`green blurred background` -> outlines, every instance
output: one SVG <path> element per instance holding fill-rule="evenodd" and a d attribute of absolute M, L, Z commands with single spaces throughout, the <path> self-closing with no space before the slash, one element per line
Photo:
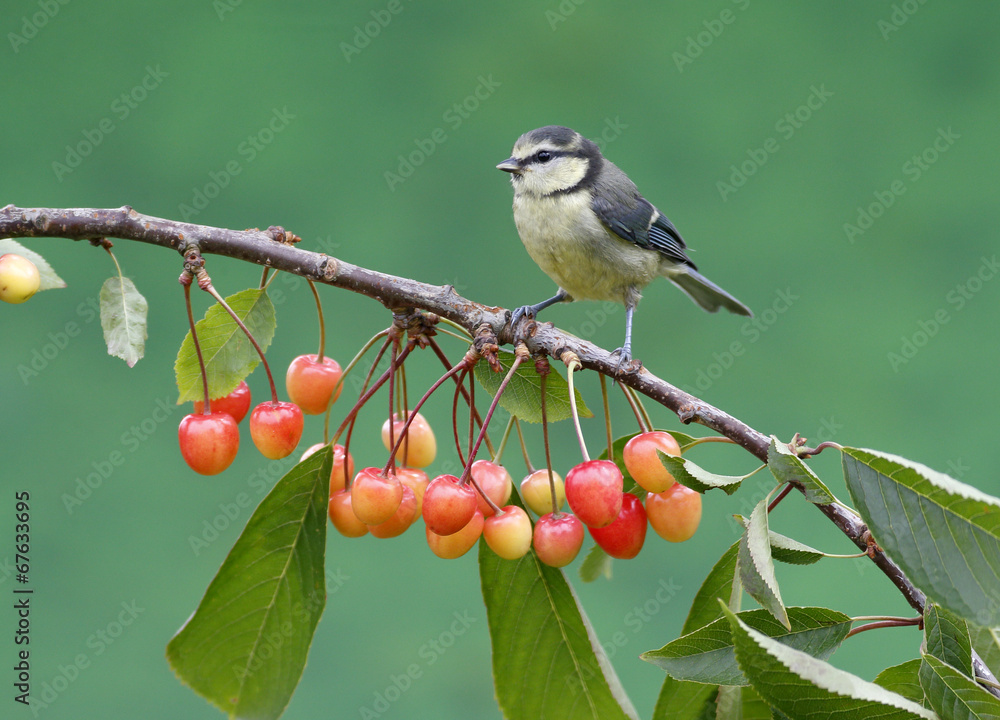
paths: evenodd
<path fill-rule="evenodd" d="M 680 228 L 703 272 L 755 308 L 759 322 L 705 314 L 664 281 L 650 286 L 636 316 L 635 353 L 651 370 L 769 433 L 872 447 L 914 458 L 995 494 L 998 326 L 996 148 L 1000 72 L 994 48 L 1000 25 L 995 3 L 613 3 L 596 0 L 465 4 L 400 0 L 359 4 L 182 1 L 158 5 L 8 0 L 3 16 L 0 204 L 58 207 L 133 206 L 142 213 L 232 228 L 283 224 L 315 248 L 368 267 L 455 287 L 470 299 L 510 307 L 539 300 L 555 289 L 520 246 L 511 218 L 509 178 L 494 169 L 522 131 L 562 123 L 603 142 L 604 150 Z M 44 717 L 214 718 L 219 713 L 177 682 L 164 659 L 165 644 L 194 608 L 251 511 L 226 520 L 225 509 L 243 491 L 257 501 L 290 463 L 267 465 L 243 433 L 244 449 L 228 472 L 208 479 L 189 472 L 178 451 L 173 361 L 186 327 L 176 254 L 120 240 L 115 252 L 150 304 L 147 356 L 133 370 L 105 354 L 100 325 L 88 309 L 113 264 L 90 245 L 46 238 L 25 243 L 46 256 L 70 286 L 0 310 L 0 467 L 5 503 L 21 488 L 32 494 L 33 694 L 58 689 Z M 499 716 L 492 692 L 489 643 L 474 554 L 449 563 L 432 557 L 419 530 L 394 541 L 329 539 L 330 596 L 304 676 L 285 717 L 465 718 Z M 616 563 L 614 581 L 575 586 L 641 716 L 650 715 L 663 673 L 636 656 L 675 637 L 701 578 L 737 534 L 730 514 L 749 511 L 768 486 L 759 474 L 734 498 L 708 495 L 701 532 L 684 546 L 668 546 L 652 535 L 638 560 Z M 788 604 L 826 604 L 852 614 L 907 613 L 903 600 L 864 560 L 777 569 Z M 315 312 L 309 291 L 291 277 L 277 279 L 278 332 L 268 358 L 280 374 L 295 355 L 316 350 Z M 327 288 L 328 351 L 343 363 L 391 318 L 377 302 Z M 870 680 L 881 667 L 915 656 L 920 638 L 913 630 L 887 630 L 850 639 L 832 660 Z M 611 349 L 620 344 L 625 314 L 594 302 L 552 308 L 543 317 Z M 833 553 L 852 550 L 818 513 L 791 496 L 774 515 L 774 527 Z M 361 466 L 385 462 L 378 434 L 385 406 L 378 402 L 362 415 L 351 450 Z M 215 283 L 226 295 L 256 283 L 260 270 L 231 260 L 208 259 Z M 432 471 L 455 469 L 448 429 L 450 393 L 427 406 L 441 449 Z M 755 462 L 735 447 L 699 448 L 695 459 L 719 472 L 747 472 Z M 421 352 L 407 364 L 411 398 L 438 376 L 438 361 Z M 556 464 L 563 472 L 580 458 L 565 422 L 554 430 Z M 422 674 L 386 709 L 375 702 L 415 662 Z M 11 693 L 13 614 L 2 612 L 4 685 Z M 843 497 L 837 459 L 827 452 L 815 465 Z M 81 480 L 105 469 L 83 504 L 65 507 Z M 12 554 L 11 508 L 2 510 L 0 560 Z M 196 555 L 190 542 L 213 522 L 224 529 Z M 616 393 L 616 435 L 635 424 Z M 419 163 L 401 183 L 389 177 L 411 153 Z M 601 405 L 594 376 L 580 379 L 588 403 Z M 602 446 L 602 424 L 586 423 L 592 451 Z M 653 410 L 658 426 L 681 429 L 667 411 Z M 249 379 L 256 399 L 266 392 L 260 370 Z M 303 443 L 318 441 L 323 427 L 314 417 Z M 539 430 L 528 429 L 537 464 L 541 462 Z M 518 479 L 525 469 L 514 452 L 508 466 Z M 655 599 L 664 585 L 677 590 L 667 604 Z M 69 148 L 96 145 L 76 163 Z M 350 406 L 350 390 L 335 409 L 334 420 Z M 15 585 L 3 564 L 0 592 Z"/>

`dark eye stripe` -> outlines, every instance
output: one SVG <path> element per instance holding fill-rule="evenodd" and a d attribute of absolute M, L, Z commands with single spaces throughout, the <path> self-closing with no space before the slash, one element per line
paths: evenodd
<path fill-rule="evenodd" d="M 545 163 L 559 157 L 573 156 L 574 157 L 584 157 L 583 153 L 576 151 L 565 151 L 546 149 L 542 149 L 530 156 L 526 161 L 528 163 Z M 539 157 L 546 153 L 549 156 L 547 160 L 543 160 Z"/>

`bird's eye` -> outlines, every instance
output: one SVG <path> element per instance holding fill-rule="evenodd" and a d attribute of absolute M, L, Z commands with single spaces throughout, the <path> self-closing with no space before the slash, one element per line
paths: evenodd
<path fill-rule="evenodd" d="M 537 153 L 537 160 L 542 163 L 546 163 L 550 161 L 553 157 L 552 153 L 544 150 Z"/>

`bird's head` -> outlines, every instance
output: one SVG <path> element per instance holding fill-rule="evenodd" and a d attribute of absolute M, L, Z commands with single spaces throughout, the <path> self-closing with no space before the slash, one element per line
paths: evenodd
<path fill-rule="evenodd" d="M 593 183 L 603 163 L 603 159 L 597 145 L 573 130 L 562 126 L 546 126 L 524 134 L 515 143 L 511 157 L 497 165 L 498 169 L 510 173 L 515 192 L 543 196 L 569 192 Z"/>

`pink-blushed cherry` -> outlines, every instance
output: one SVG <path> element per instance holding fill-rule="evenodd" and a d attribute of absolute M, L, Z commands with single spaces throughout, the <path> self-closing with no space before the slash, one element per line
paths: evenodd
<path fill-rule="evenodd" d="M 204 475 L 215 475 L 227 469 L 236 456 L 239 445 L 239 432 L 235 421 L 230 415 L 223 413 L 206 414 L 190 414 L 183 418 L 178 428 L 178 437 L 182 455 L 187 463 L 194 471 Z"/>
<path fill-rule="evenodd" d="M 505 468 L 488 460 L 479 460 L 474 462 L 470 470 L 472 477 L 478 484 L 480 488 L 497 506 L 502 507 L 508 502 L 512 491 L 512 478 Z M 477 507 L 487 519 L 495 514 L 493 510 L 483 497 L 477 493 Z"/>
<path fill-rule="evenodd" d="M 293 452 L 301 437 L 304 425 L 304 419 L 300 408 L 292 402 L 272 402 L 268 401 L 260 404 L 252 411 L 249 422 L 251 437 L 255 445 L 264 456 L 270 459 L 282 459 Z"/>
<path fill-rule="evenodd" d="M 673 436 L 663 431 L 653 431 L 637 435 L 629 440 L 623 450 L 623 458 L 626 468 L 635 481 L 647 491 L 656 493 L 665 491 L 674 484 L 675 480 L 660 460 L 659 452 L 674 456 L 680 456 L 681 452 L 679 445 Z"/>
<path fill-rule="evenodd" d="M 455 559 L 465 554 L 475 545 L 482 533 L 484 525 L 484 519 L 480 511 L 476 510 L 469 522 L 457 532 L 447 535 L 439 535 L 432 532 L 429 528 L 425 528 L 426 536 L 428 545 L 434 554 L 443 559 Z"/>
<path fill-rule="evenodd" d="M 477 494 L 471 483 L 461 484 L 458 478 L 452 475 L 440 475 L 430 482 L 424 494 L 422 509 L 422 515 L 428 529 L 435 534 L 445 536 L 458 532 L 468 524 L 477 510 Z"/>
<path fill-rule="evenodd" d="M 304 414 L 313 415 L 322 414 L 339 396 L 341 389 L 337 387 L 342 377 L 341 366 L 333 359 L 325 356 L 320 363 L 317 353 L 297 356 L 290 364 L 286 374 L 286 387 L 290 400 L 299 405 Z"/>
<path fill-rule="evenodd" d="M 697 530 L 702 514 L 702 499 L 699 493 L 677 482 L 667 490 L 661 493 L 648 493 L 647 498 L 646 509 L 650 525 L 659 536 L 671 542 L 682 542 L 691 538 Z"/>
<path fill-rule="evenodd" d="M 402 484 L 409 487 L 414 493 L 417 503 L 417 516 L 422 516 L 423 498 L 430 481 L 426 473 L 422 470 L 417 468 L 397 467 L 396 472 L 396 476 Z"/>
<path fill-rule="evenodd" d="M 541 516 L 555 511 L 562 507 L 565 500 L 565 486 L 563 480 L 558 473 L 553 472 L 552 477 L 556 493 L 556 509 L 552 505 L 552 496 L 549 478 L 549 473 L 547 469 L 541 469 L 530 473 L 520 484 L 521 496 L 525 503 L 535 514 Z"/>
<path fill-rule="evenodd" d="M 573 561 L 581 549 L 584 538 L 584 526 L 574 514 L 560 512 L 543 514 L 534 526 L 533 543 L 536 554 L 543 563 L 552 567 L 563 567 Z"/>
<path fill-rule="evenodd" d="M 407 431 L 407 436 L 401 445 L 396 457 L 396 461 L 405 466 L 423 468 L 431 464 L 436 456 L 436 438 L 429 424 L 421 414 L 417 412 Z M 406 420 L 397 413 L 392 416 L 392 441 L 397 443 Z M 387 419 L 383 425 L 381 433 L 383 443 L 387 450 L 391 451 L 390 438 L 390 420 Z"/>
<path fill-rule="evenodd" d="M 370 467 L 359 471 L 351 486 L 352 505 L 354 512 L 358 519 L 367 525 L 378 525 L 390 519 L 396 512 L 403 498 L 403 487 L 395 475 L 385 476 L 379 468 Z"/>
<path fill-rule="evenodd" d="M 340 490 L 331 494 L 328 509 L 328 514 L 332 523 L 339 533 L 347 537 L 360 537 L 368 533 L 368 526 L 357 518 L 353 510 L 351 492 L 347 490 Z"/>
<path fill-rule="evenodd" d="M 0 255 L 0 301 L 15 304 L 23 303 L 32 297 L 40 288 L 40 274 L 35 264 L 23 256 L 13 253 Z"/>
<path fill-rule="evenodd" d="M 638 555 L 644 543 L 647 529 L 647 515 L 641 501 L 632 493 L 623 493 L 622 508 L 617 518 L 609 525 L 598 528 L 589 527 L 589 532 L 599 546 L 612 557 L 620 559 L 630 559 Z"/>
<path fill-rule="evenodd" d="M 495 514 L 485 519 L 483 531 L 483 535 L 488 546 L 499 556 L 504 559 L 513 560 L 521 558 L 530 550 L 532 543 L 532 529 L 531 522 L 526 512 L 520 507 L 513 505 L 507 505 L 502 508 L 502 514 Z"/>
<path fill-rule="evenodd" d="M 590 527 L 602 527 L 612 524 L 622 508 L 623 476 L 614 462 L 606 460 L 590 460 L 579 464 L 570 470 L 566 477 L 565 484 L 566 497 L 571 509 L 582 522 Z"/>
<path fill-rule="evenodd" d="M 380 524 L 368 526 L 369 532 L 377 538 L 391 538 L 401 535 L 410 527 L 417 517 L 417 503 L 414 493 L 410 487 L 403 485 L 403 495 L 399 506 L 394 514 L 387 520 Z"/>
<path fill-rule="evenodd" d="M 222 397 L 210 400 L 210 413 L 220 412 L 230 414 L 238 425 L 247 414 L 251 404 L 251 394 L 246 381 L 241 381 L 233 391 Z M 195 413 L 202 413 L 204 405 L 204 400 L 194 400 L 194 407 Z"/>
<path fill-rule="evenodd" d="M 345 447 L 336 443 L 333 450 L 333 459 L 330 480 L 330 494 L 345 488 L 348 478 L 354 475 L 354 460 L 347 452 L 345 464 Z M 300 462 L 305 460 L 327 444 L 318 443 L 311 446 L 301 455 Z"/>

